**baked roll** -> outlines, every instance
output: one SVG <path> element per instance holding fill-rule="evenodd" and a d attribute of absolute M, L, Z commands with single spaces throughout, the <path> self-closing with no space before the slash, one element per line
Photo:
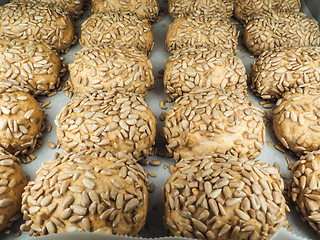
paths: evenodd
<path fill-rule="evenodd" d="M 288 223 L 286 216 L 286 202 L 282 192 L 284 189 L 284 184 L 277 169 L 261 161 L 254 161 L 244 157 L 214 155 L 208 156 L 189 158 L 185 159 L 176 164 L 177 169 L 167 181 L 163 189 L 164 203 L 164 224 L 173 236 L 201 239 L 233 240 L 244 239 L 269 239 L 280 227 L 286 227 Z"/>
<path fill-rule="evenodd" d="M 69 66 L 72 85 L 77 92 L 82 93 L 86 92 L 93 93 L 99 90 L 109 91 L 115 88 L 119 87 L 126 91 L 144 95 L 146 95 L 148 90 L 154 85 L 154 77 L 152 71 L 152 64 L 147 55 L 140 51 L 133 48 L 116 45 L 109 46 L 100 45 L 96 47 L 85 47 L 75 53 L 75 59 Z"/>
<path fill-rule="evenodd" d="M 183 48 L 194 47 L 217 47 L 228 50 L 232 51 L 236 55 L 238 52 L 238 37 L 239 33 L 234 25 L 227 19 L 219 15 L 200 15 L 198 16 L 193 16 L 181 17 L 176 19 L 169 25 L 169 29 L 167 34 L 166 41 L 168 51 L 172 53 L 172 52 Z"/>
<path fill-rule="evenodd" d="M 110 45 L 111 44 L 120 44 L 128 46 L 133 47 L 146 53 L 149 54 L 152 49 L 154 44 L 153 39 L 153 35 L 152 28 L 147 19 L 139 19 L 138 15 L 132 12 L 128 11 L 108 11 L 91 15 L 81 26 L 81 36 L 80 43 L 82 47 L 89 46 L 96 46 L 102 44 Z"/>
<path fill-rule="evenodd" d="M 225 91 L 218 89 L 198 89 L 178 98 L 173 105 L 166 116 L 165 123 L 163 130 L 168 143 L 167 146 L 168 151 L 173 154 L 175 160 L 178 161 L 183 158 L 217 153 L 222 154 L 232 154 L 246 157 L 252 159 L 257 158 L 262 150 L 265 136 L 265 128 L 261 114 L 261 110 L 255 107 L 249 101 L 246 93 Z"/>
<path fill-rule="evenodd" d="M 47 44 L 59 52 L 63 53 L 67 52 L 70 47 L 74 42 L 75 38 L 75 32 L 73 24 L 69 16 L 61 8 L 54 4 L 50 4 L 36 1 L 23 1 L 19 2 L 12 2 L 0 7 L 0 38 L 5 38 L 14 39 L 18 38 L 43 42 Z"/>
<path fill-rule="evenodd" d="M 107 92 L 103 92 L 99 91 L 88 95 L 78 94 L 65 106 L 57 116 L 55 122 L 57 127 L 56 130 L 58 138 L 62 148 L 68 152 L 72 151 L 74 152 L 82 150 L 97 149 L 123 151 L 133 154 L 139 160 L 149 155 L 155 142 L 156 130 L 156 120 L 154 115 L 142 96 L 135 94 L 122 91 L 117 89 Z"/>
<path fill-rule="evenodd" d="M 131 0 L 127 1 L 109 0 L 92 0 L 92 7 L 91 11 L 94 13 L 110 11 L 115 11 L 119 10 L 124 11 L 130 11 L 135 13 L 142 18 L 145 19 L 149 20 L 150 22 L 154 22 L 157 20 L 159 12 L 159 4 L 157 0 Z"/>
<path fill-rule="evenodd" d="M 197 48 L 191 47 L 175 51 L 168 59 L 165 66 L 164 79 L 164 84 L 165 92 L 173 98 L 176 98 L 192 91 L 198 88 L 217 88 L 232 91 L 240 91 L 238 92 L 246 91 L 247 85 L 246 68 L 240 59 L 227 50 L 221 50 L 218 48 L 209 48 L 201 47 Z"/>
<path fill-rule="evenodd" d="M 24 215 L 25 224 L 22 225 L 22 229 L 28 231 L 30 235 L 36 236 L 64 232 L 91 232 L 132 236 L 136 236 L 145 223 L 148 207 L 148 193 L 146 185 L 147 178 L 143 169 L 136 161 L 132 155 L 121 152 L 114 153 L 103 151 L 102 152 L 90 150 L 74 153 L 66 154 L 58 159 L 53 160 L 43 164 L 37 172 L 35 180 L 30 182 L 25 189 L 23 196 L 21 209 Z"/>
<path fill-rule="evenodd" d="M 281 11 L 279 10 L 269 10 L 256 15 L 246 25 L 243 34 L 244 41 L 249 51 L 250 51 L 255 55 L 259 55 L 265 51 L 269 51 L 279 47 L 283 47 L 290 48 L 302 46 L 317 46 L 320 42 L 320 35 L 319 26 L 316 20 L 307 18 L 304 13 L 288 10 Z"/>
<path fill-rule="evenodd" d="M 194 0 L 169 0 L 168 2 L 169 6 L 168 10 L 170 14 L 173 18 L 181 17 L 189 15 L 201 15 L 220 14 L 228 18 L 232 17 L 233 13 L 234 5 L 234 0 L 209 0 L 211 1 L 203 0 L 198 1 Z"/>

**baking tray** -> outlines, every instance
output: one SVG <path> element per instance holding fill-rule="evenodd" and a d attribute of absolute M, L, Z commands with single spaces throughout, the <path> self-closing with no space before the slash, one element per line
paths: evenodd
<path fill-rule="evenodd" d="M 172 18 L 168 14 L 162 17 L 160 21 L 153 25 L 155 45 L 151 54 L 150 58 L 153 64 L 153 71 L 155 78 L 155 88 L 148 92 L 146 99 L 157 119 L 158 124 L 157 131 L 156 147 L 163 151 L 165 150 L 165 140 L 161 137 L 163 124 L 159 117 L 162 111 L 167 112 L 172 104 L 166 104 L 167 110 L 161 109 L 159 103 L 169 97 L 164 93 L 163 80 L 163 72 L 165 63 L 169 56 L 169 53 L 165 51 L 165 40 L 168 29 L 168 25 L 172 22 Z M 161 188 L 167 179 L 171 175 L 169 168 L 163 168 L 175 163 L 172 159 L 156 156 L 149 156 L 147 160 L 161 160 L 161 166 L 145 166 L 144 168 L 150 172 L 155 173 L 157 177 L 149 177 L 150 183 L 154 181 L 155 187 L 154 192 L 149 194 L 150 198 L 149 210 L 145 226 L 140 233 L 140 237 L 146 238 L 169 237 L 165 239 L 171 239 L 163 226 L 163 206 L 161 196 Z M 47 100 L 51 101 L 48 109 L 44 109 L 48 116 L 47 124 L 52 125 L 52 131 L 44 133 L 42 140 L 43 146 L 33 153 L 38 157 L 29 164 L 21 164 L 23 171 L 33 180 L 35 177 L 35 173 L 40 167 L 42 163 L 53 159 L 56 152 L 61 153 L 61 149 L 50 149 L 47 144 L 51 142 L 57 143 L 54 120 L 57 115 L 65 104 L 71 100 L 61 91 L 51 97 L 43 97 L 42 100 Z M 278 142 L 271 127 L 267 126 L 264 148 L 259 158 L 272 165 L 276 162 L 280 167 L 280 172 L 289 176 L 289 172 L 285 156 L 293 161 L 297 161 L 296 157 L 279 151 L 274 147 Z M 273 239 L 301 239 L 300 237 L 307 239 L 319 239 L 319 237 L 313 229 L 306 223 L 301 220 L 300 214 L 296 212 L 293 205 L 289 205 L 291 211 L 288 215 L 289 224 L 292 225 L 292 233 L 296 235 L 288 234 L 283 228 Z M 95 240 L 106 239 L 118 240 L 124 237 L 87 233 L 71 233 L 69 234 L 56 234 L 43 237 L 36 239 L 45 239 L 49 240 L 62 239 L 78 240 L 87 239 Z M 21 240 L 30 239 L 28 232 L 23 232 L 19 237 L 19 227 L 23 220 L 19 220 L 10 229 L 10 233 L 0 233 L 0 240 Z M 249 52 L 245 49 L 241 34 L 239 40 L 239 47 L 240 51 L 237 56 L 244 62 L 247 70 L 247 74 L 250 73 L 250 63 L 255 60 Z M 319 0 L 306 0 L 307 2 L 302 1 L 302 12 L 306 13 L 308 17 L 312 16 L 306 4 L 306 2 L 315 15 L 320 17 Z M 64 63 L 68 64 L 73 61 L 75 52 L 82 48 L 77 44 L 72 47 L 68 53 L 61 56 L 65 58 Z M 269 109 L 265 109 L 258 103 L 263 100 L 256 97 L 249 90 L 250 98 L 254 104 L 268 112 Z M 160 0 L 160 6 L 165 9 L 167 5 L 166 0 Z M 86 10 L 80 23 L 90 15 L 90 11 Z M 0 0 L 0 6 L 10 1 L 4 0 Z M 272 143 L 272 147 L 268 145 L 267 142 Z M 80 31 L 78 26 L 78 37 Z"/>

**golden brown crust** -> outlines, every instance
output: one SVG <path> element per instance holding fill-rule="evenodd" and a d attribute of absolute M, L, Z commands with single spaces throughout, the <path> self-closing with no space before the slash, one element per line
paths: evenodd
<path fill-rule="evenodd" d="M 261 97 L 270 100 L 275 100 L 283 97 L 286 92 L 290 92 L 298 89 L 299 88 L 312 87 L 317 88 L 320 81 L 320 47 L 296 47 L 294 48 L 279 48 L 262 53 L 255 62 L 251 64 L 251 71 L 250 76 L 252 81 L 251 86 L 252 90 L 257 93 Z"/>

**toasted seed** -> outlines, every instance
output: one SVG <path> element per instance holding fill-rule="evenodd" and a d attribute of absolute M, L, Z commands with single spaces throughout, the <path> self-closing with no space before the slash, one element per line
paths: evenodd
<path fill-rule="evenodd" d="M 0 200 L 0 208 L 3 208 L 9 206 L 11 203 L 12 205 L 12 199 L 8 198 L 4 198 Z"/>
<path fill-rule="evenodd" d="M 159 166 L 160 165 L 160 161 L 158 160 L 151 160 L 153 161 L 149 161 L 149 164 L 152 166 Z"/>
<path fill-rule="evenodd" d="M 50 149 L 55 149 L 57 145 L 55 143 L 51 142 L 49 142 L 48 145 L 48 147 L 52 148 Z"/>
<path fill-rule="evenodd" d="M 138 206 L 139 202 L 139 200 L 135 198 L 134 198 L 130 200 L 125 204 L 124 213 L 132 211 L 132 210 Z"/>
<path fill-rule="evenodd" d="M 94 189 L 95 188 L 95 184 L 94 181 L 91 180 L 87 178 L 84 178 L 86 179 L 82 179 L 84 180 L 82 181 L 85 187 L 89 189 Z"/>

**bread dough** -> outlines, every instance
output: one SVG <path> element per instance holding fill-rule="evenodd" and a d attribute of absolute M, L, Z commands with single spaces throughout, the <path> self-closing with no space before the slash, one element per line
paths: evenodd
<path fill-rule="evenodd" d="M 155 142 L 156 130 L 156 120 L 151 110 L 142 96 L 131 93 L 114 90 L 107 92 L 97 92 L 87 96 L 80 94 L 76 95 L 61 111 L 57 116 L 55 121 L 57 128 L 57 135 L 62 148 L 67 151 L 76 151 L 88 149 L 98 149 L 122 151 L 126 151 L 133 154 L 138 160 L 148 156 Z"/>
<path fill-rule="evenodd" d="M 103 90 L 107 91 L 119 87 L 129 92 L 145 95 L 150 88 L 154 85 L 154 77 L 152 71 L 152 63 L 144 53 L 135 49 L 121 46 L 101 46 L 97 47 L 87 47 L 83 48 L 76 53 L 73 63 L 69 64 L 70 75 L 72 84 L 76 91 L 81 93 L 86 92 L 92 93 L 98 90 Z"/>
<path fill-rule="evenodd" d="M 148 207 L 148 193 L 146 185 L 147 177 L 142 167 L 136 163 L 132 155 L 121 152 L 114 153 L 103 151 L 102 152 L 90 150 L 74 153 L 66 154 L 58 159 L 43 163 L 36 175 L 35 181 L 31 181 L 27 186 L 23 195 L 22 206 L 22 211 L 26 222 L 22 227 L 23 230 L 29 230 L 29 234 L 35 236 L 64 232 L 77 232 L 81 231 L 132 236 L 136 236 L 145 223 Z"/>
<path fill-rule="evenodd" d="M 244 157 L 240 158 L 233 156 L 215 156 L 189 158 L 183 160 L 176 164 L 177 169 L 167 181 L 163 189 L 164 203 L 164 221 L 166 226 L 173 236 L 201 239 L 233 240 L 258 239 L 267 239 L 281 227 L 286 227 L 288 223 L 286 216 L 286 206 L 285 199 L 281 192 L 284 190 L 284 183 L 277 169 L 261 161 L 254 161 Z"/>
<path fill-rule="evenodd" d="M 184 49 L 175 51 L 169 58 L 165 66 L 164 79 L 164 84 L 165 92 L 169 94 L 171 97 L 176 98 L 197 88 L 218 88 L 233 91 L 246 91 L 247 85 L 246 68 L 240 59 L 232 54 L 230 51 L 204 47 L 196 48 L 191 47 Z"/>
<path fill-rule="evenodd" d="M 227 92 L 217 89 L 198 89 L 193 92 L 184 95 L 178 98 L 167 114 L 163 131 L 168 143 L 167 148 L 169 152 L 174 154 L 174 159 L 177 161 L 184 158 L 202 155 L 210 155 L 216 153 L 223 154 L 230 153 L 241 156 L 245 156 L 251 159 L 257 158 L 262 150 L 265 136 L 265 127 L 261 115 L 261 110 L 256 107 L 249 101 L 247 96 L 243 93 L 237 92 Z"/>

